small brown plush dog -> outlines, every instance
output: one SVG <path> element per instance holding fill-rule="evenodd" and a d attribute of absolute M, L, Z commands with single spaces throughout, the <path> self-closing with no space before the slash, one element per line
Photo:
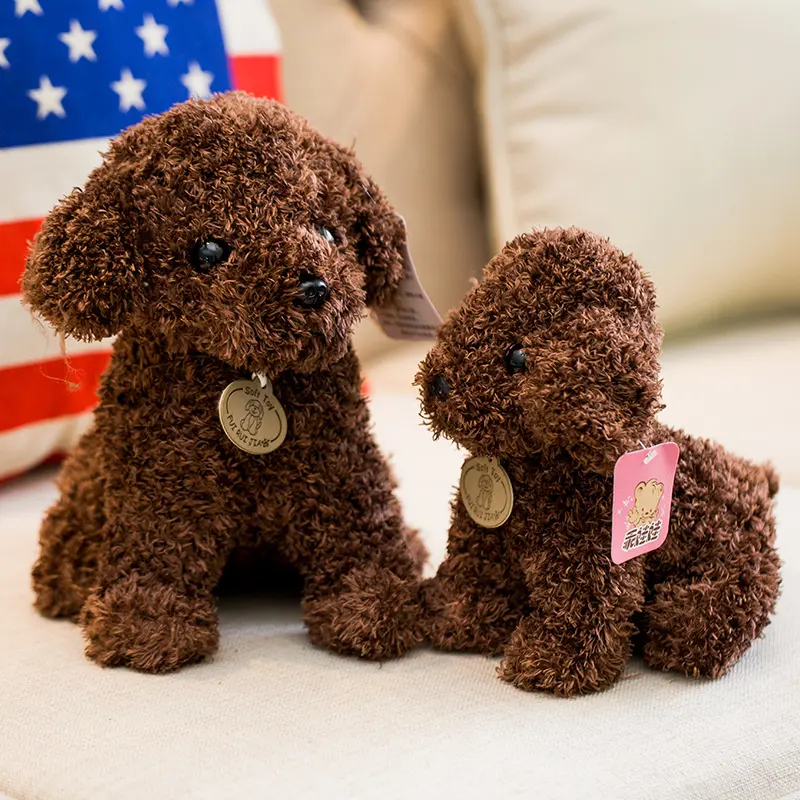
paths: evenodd
<path fill-rule="evenodd" d="M 779 590 L 779 560 L 773 548 L 772 498 L 778 487 L 772 469 L 755 466 L 712 443 L 659 424 L 661 331 L 655 320 L 655 289 L 635 262 L 600 237 L 575 229 L 533 232 L 515 239 L 488 265 L 484 279 L 443 326 L 438 343 L 424 361 L 417 379 L 432 429 L 465 447 L 474 457 L 498 458 L 510 478 L 515 497 L 509 520 L 493 529 L 477 525 L 459 494 L 454 501 L 447 559 L 423 588 L 429 638 L 439 649 L 505 653 L 499 675 L 520 688 L 570 695 L 598 691 L 612 684 L 622 671 L 635 641 L 643 646 L 645 661 L 654 668 L 717 678 L 733 665 L 768 623 Z M 621 454 L 672 440 L 680 446 L 669 535 L 660 548 L 618 565 L 611 558 L 612 475 Z M 642 513 L 658 503 L 663 486 L 640 490 Z"/>
<path fill-rule="evenodd" d="M 118 333 L 110 368 L 103 379 L 94 426 L 62 469 L 60 499 L 49 512 L 40 534 L 41 553 L 33 573 L 37 607 L 44 615 L 79 618 L 87 640 L 87 655 L 104 665 L 125 665 L 151 672 L 166 672 L 216 651 L 219 627 L 212 592 L 235 548 L 272 549 L 304 577 L 304 613 L 313 642 L 375 660 L 400 655 L 417 639 L 418 575 L 425 548 L 404 527 L 389 470 L 371 436 L 357 359 L 350 342 L 351 329 L 367 307 L 388 304 L 403 273 L 404 225 L 349 151 L 329 141 L 280 104 L 230 93 L 207 101 L 190 101 L 132 127 L 114 142 L 101 167 L 49 214 L 33 246 L 23 283 L 27 301 L 62 333 L 90 340 Z M 238 379 L 248 400 L 229 413 L 227 436 L 217 412 L 223 390 Z M 280 447 L 260 456 L 239 448 L 234 440 L 266 449 Z M 271 382 L 275 393 L 258 391 L 253 372 Z"/>

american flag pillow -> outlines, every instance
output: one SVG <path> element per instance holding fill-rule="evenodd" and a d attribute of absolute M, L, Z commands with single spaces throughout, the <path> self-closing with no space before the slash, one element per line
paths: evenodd
<path fill-rule="evenodd" d="M 256 95 L 280 99 L 279 35 L 266 0 L 28 0 L 0 0 L 0 173 L 3 177 L 0 199 L 0 481 L 68 450 L 87 427 L 96 401 L 96 384 L 109 359 L 110 343 L 62 342 L 20 303 L 19 284 L 29 244 L 42 219 L 58 199 L 80 185 L 97 164 L 109 138 L 148 114 L 161 112 L 177 102 L 235 88 Z"/>

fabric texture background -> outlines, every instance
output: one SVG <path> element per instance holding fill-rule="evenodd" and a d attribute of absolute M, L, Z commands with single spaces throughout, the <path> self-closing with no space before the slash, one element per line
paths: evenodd
<path fill-rule="evenodd" d="M 101 669 L 83 658 L 80 632 L 73 624 L 42 619 L 32 610 L 28 576 L 42 510 L 54 497 L 51 472 L 27 477 L 0 490 L 0 791 L 17 800 L 84 800 L 114 798 L 234 798 L 266 795 L 285 798 L 525 797 L 678 800 L 789 798 L 800 792 L 800 494 L 787 486 L 778 498 L 778 549 L 785 561 L 783 594 L 773 624 L 726 678 L 716 682 L 697 682 L 648 670 L 632 661 L 623 679 L 607 693 L 568 701 L 517 691 L 494 676 L 494 659 L 420 649 L 403 659 L 378 665 L 340 657 L 310 646 L 292 601 L 229 600 L 222 605 L 221 650 L 212 661 L 165 677 Z M 409 523 L 422 527 L 435 564 L 444 553 L 451 487 L 456 483 L 462 455 L 413 422 L 418 406 L 413 394 L 377 392 L 372 400 L 378 438 L 394 462 Z"/>
<path fill-rule="evenodd" d="M 456 4 L 476 72 L 496 251 L 509 238 L 535 226 L 576 225 L 607 236 L 651 272 L 658 292 L 661 320 L 670 331 L 705 325 L 723 317 L 800 304 L 800 150 L 795 146 L 800 119 L 800 74 L 796 57 L 800 35 L 800 6 L 780 0 L 660 0 L 636 4 L 619 0 L 467 0 Z"/>

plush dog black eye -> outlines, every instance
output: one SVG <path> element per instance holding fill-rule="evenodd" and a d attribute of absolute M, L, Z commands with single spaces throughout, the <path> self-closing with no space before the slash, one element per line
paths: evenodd
<path fill-rule="evenodd" d="M 319 225 L 317 228 L 317 232 L 330 244 L 335 244 L 335 237 L 331 230 L 327 227 L 323 225 Z"/>
<path fill-rule="evenodd" d="M 195 269 L 202 272 L 208 272 L 215 267 L 225 261 L 229 254 L 229 248 L 225 243 L 214 239 L 208 239 L 208 240 L 197 242 L 194 246 L 191 253 L 191 262 Z"/>
<path fill-rule="evenodd" d="M 449 395 L 451 388 L 445 377 L 441 374 L 435 374 L 430 383 L 430 389 L 433 395 L 438 399 L 445 400 Z"/>
<path fill-rule="evenodd" d="M 524 371 L 527 367 L 527 357 L 525 352 L 521 346 L 514 346 L 508 350 L 505 356 L 505 362 L 508 372 L 512 374 L 518 373 Z"/>
<path fill-rule="evenodd" d="M 301 279 L 296 303 L 305 308 L 319 308 L 325 303 L 330 294 L 328 285 L 323 279 L 316 277 L 309 276 Z"/>

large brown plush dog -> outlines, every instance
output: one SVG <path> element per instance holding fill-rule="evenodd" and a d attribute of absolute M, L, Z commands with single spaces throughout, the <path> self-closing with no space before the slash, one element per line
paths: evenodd
<path fill-rule="evenodd" d="M 634 642 L 641 642 L 648 665 L 693 676 L 719 677 L 736 661 L 768 623 L 779 589 L 779 561 L 774 550 L 772 499 L 778 484 L 772 471 L 746 462 L 712 443 L 663 426 L 655 419 L 660 406 L 659 354 L 662 333 L 655 320 L 655 292 L 636 262 L 597 236 L 575 229 L 536 232 L 516 238 L 488 265 L 485 277 L 443 327 L 438 343 L 423 363 L 417 379 L 433 431 L 454 440 L 476 456 L 500 458 L 517 495 L 508 522 L 492 529 L 476 525 L 459 496 L 454 501 L 448 556 L 424 590 L 429 638 L 440 649 L 505 653 L 499 674 L 518 687 L 570 695 L 604 689 L 621 674 Z M 669 535 L 661 548 L 618 565 L 611 559 L 612 472 L 620 455 L 672 439 L 681 447 Z"/>
<path fill-rule="evenodd" d="M 34 577 L 37 608 L 46 615 L 79 618 L 87 640 L 87 655 L 104 665 L 125 665 L 152 672 L 168 671 L 213 653 L 219 640 L 213 591 L 234 548 L 271 546 L 305 578 L 304 611 L 312 640 L 340 651 L 378 659 L 402 654 L 417 638 L 417 578 L 423 549 L 405 530 L 387 466 L 370 434 L 368 412 L 360 391 L 360 368 L 350 342 L 351 329 L 366 307 L 389 303 L 403 272 L 404 225 L 349 151 L 321 137 L 307 123 L 277 103 L 231 94 L 183 104 L 134 126 L 113 142 L 102 166 L 47 217 L 29 258 L 23 286 L 28 302 L 61 332 L 87 340 L 119 333 L 92 428 L 61 472 L 61 498 L 45 519 Z M 255 456 L 238 448 L 219 426 L 218 401 L 228 383 L 264 374 L 286 412 L 286 439 L 276 451 Z M 245 407 L 238 425 L 248 436 L 261 430 L 263 408 Z"/>

